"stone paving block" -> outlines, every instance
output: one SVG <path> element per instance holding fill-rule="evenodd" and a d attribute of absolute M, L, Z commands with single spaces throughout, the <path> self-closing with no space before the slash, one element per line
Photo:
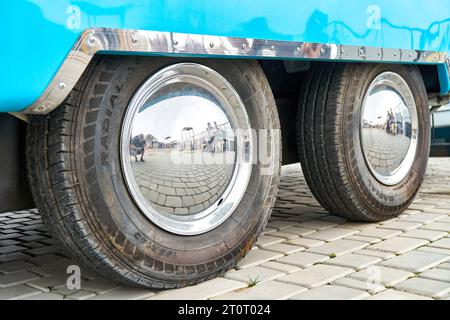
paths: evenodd
<path fill-rule="evenodd" d="M 381 258 L 362 255 L 355 254 L 351 253 L 347 253 L 325 261 L 322 263 L 326 264 L 337 265 L 337 266 L 348 267 L 353 269 L 360 270 L 377 263 L 383 260 Z"/>
<path fill-rule="evenodd" d="M 81 289 L 94 292 L 98 294 L 102 294 L 107 292 L 120 286 L 119 285 L 119 284 L 103 278 L 96 278 L 98 279 L 82 281 L 81 284 Z"/>
<path fill-rule="evenodd" d="M 123 286 L 116 288 L 107 292 L 103 294 L 97 295 L 87 300 L 136 300 L 145 299 L 151 297 L 155 295 L 155 293 L 147 289 L 140 288 L 126 287 Z"/>
<path fill-rule="evenodd" d="M 247 253 L 247 254 L 242 260 L 238 262 L 237 267 L 241 269 L 246 268 L 257 265 L 270 260 L 274 260 L 283 256 L 283 254 L 271 251 L 269 251 L 261 249 L 254 249 Z"/>
<path fill-rule="evenodd" d="M 434 298 L 441 298 L 445 296 L 450 290 L 450 282 L 438 281 L 429 279 L 419 278 L 412 278 L 395 285 L 396 290 L 411 292 L 410 293 L 422 295 Z"/>
<path fill-rule="evenodd" d="M 338 225 L 338 223 L 320 220 L 310 220 L 312 221 L 307 221 L 299 224 L 297 225 L 303 228 L 313 229 L 318 230 L 323 230 L 334 227 Z"/>
<path fill-rule="evenodd" d="M 149 299 L 154 300 L 183 300 L 187 297 L 192 300 L 203 300 L 217 296 L 222 295 L 228 292 L 243 288 L 248 287 L 248 284 L 238 281 L 221 278 L 216 278 L 199 284 L 195 286 L 178 289 L 170 290 L 159 293 Z"/>
<path fill-rule="evenodd" d="M 296 300 L 357 300 L 365 298 L 371 296 L 367 292 L 359 290 L 352 288 L 334 285 L 328 285 L 320 287 L 314 288 L 306 292 L 300 293 L 292 297 L 291 299 Z"/>
<path fill-rule="evenodd" d="M 286 264 L 290 264 L 296 266 L 304 268 L 314 265 L 315 263 L 322 262 L 329 259 L 329 257 L 324 255 L 306 252 L 300 252 L 286 256 L 283 257 L 275 261 L 277 262 Z"/>
<path fill-rule="evenodd" d="M 385 286 L 390 287 L 396 284 L 405 280 L 410 277 L 414 276 L 413 273 L 402 270 L 395 269 L 382 266 L 372 266 L 352 274 L 348 277 L 355 279 L 366 282 L 370 284 L 381 285 Z"/>
<path fill-rule="evenodd" d="M 284 220 L 277 220 L 273 221 L 269 221 L 268 225 L 267 223 L 267 227 L 268 227 L 280 230 L 284 228 L 287 228 L 295 225 L 295 222 Z"/>
<path fill-rule="evenodd" d="M 369 244 L 374 244 L 382 241 L 382 239 L 374 238 L 370 237 L 366 237 L 357 235 L 352 235 L 344 238 L 342 239 L 351 240 L 362 242 L 366 242 Z"/>
<path fill-rule="evenodd" d="M 447 216 L 442 214 L 426 213 L 419 213 L 417 214 L 413 214 L 403 218 L 399 219 L 399 221 L 406 221 L 422 223 L 429 223 L 443 218 Z"/>
<path fill-rule="evenodd" d="M 448 232 L 450 232 L 450 223 L 432 222 L 421 227 L 421 229 L 432 230 Z"/>
<path fill-rule="evenodd" d="M 27 281 L 27 285 L 36 288 L 42 291 L 48 292 L 54 289 L 57 289 L 66 286 L 67 280 L 69 275 L 64 273 L 59 273 L 55 274 L 52 274 L 51 276 L 39 278 L 31 281 Z"/>
<path fill-rule="evenodd" d="M 25 283 L 32 280 L 36 279 L 39 277 L 35 274 L 27 271 L 18 271 L 20 272 L 11 273 L 3 275 L 0 275 L 0 288 L 10 287 L 19 284 Z"/>
<path fill-rule="evenodd" d="M 35 295 L 34 295 L 24 298 L 24 300 L 63 300 L 64 298 L 64 296 L 57 294 L 49 292 L 45 292 Z"/>
<path fill-rule="evenodd" d="M 443 263 L 436 266 L 438 268 L 443 269 L 450 270 L 450 263 L 448 262 L 444 263 Z"/>
<path fill-rule="evenodd" d="M 442 239 L 437 241 L 430 244 L 429 246 L 432 247 L 440 248 L 450 250 L 450 238 L 444 238 Z"/>
<path fill-rule="evenodd" d="M 351 252 L 368 246 L 368 243 L 349 240 L 340 239 L 338 240 L 307 249 L 306 251 L 311 252 L 327 255 L 339 255 Z"/>
<path fill-rule="evenodd" d="M 395 254 L 388 252 L 377 251 L 365 249 L 361 249 L 361 250 L 354 251 L 355 254 L 365 255 L 369 256 L 378 257 L 384 260 L 386 260 L 395 257 Z"/>
<path fill-rule="evenodd" d="M 231 292 L 218 296 L 211 298 L 214 300 L 275 300 L 288 299 L 293 296 L 299 293 L 307 290 L 307 288 L 292 284 L 275 281 L 269 281 L 250 287 Z"/>
<path fill-rule="evenodd" d="M 430 298 L 405 292 L 390 289 L 387 290 L 367 298 L 367 300 L 430 300 L 433 298 Z"/>
<path fill-rule="evenodd" d="M 275 261 L 267 261 L 269 262 L 265 262 L 260 265 L 262 267 L 275 270 L 280 271 L 287 274 L 290 273 L 292 273 L 299 270 L 301 268 L 292 265 L 280 263 Z"/>
<path fill-rule="evenodd" d="M 405 232 L 410 230 L 415 229 L 423 225 L 422 223 L 415 222 L 401 221 L 397 220 L 397 221 L 385 223 L 382 223 L 381 228 L 399 230 Z"/>
<path fill-rule="evenodd" d="M 9 287 L 1 288 L 0 289 L 0 300 L 12 300 L 21 299 L 38 294 L 42 293 L 42 291 L 20 284 L 22 285 L 17 285 Z"/>
<path fill-rule="evenodd" d="M 345 268 L 336 266 L 325 265 L 317 264 L 319 265 L 314 265 L 306 269 L 303 269 L 288 275 L 281 277 L 277 279 L 279 281 L 297 284 L 306 287 L 311 288 L 320 286 L 331 282 L 341 277 L 343 277 L 353 272 L 353 270 L 349 268 Z"/>
<path fill-rule="evenodd" d="M 299 227 L 293 226 L 292 227 L 288 227 L 283 229 L 283 232 L 295 234 L 300 236 L 304 236 L 317 232 L 316 230 Z"/>
<path fill-rule="evenodd" d="M 284 243 L 277 243 L 263 248 L 265 249 L 265 250 L 277 252 L 287 255 L 306 250 L 304 249 L 306 248 L 302 247 Z"/>
<path fill-rule="evenodd" d="M 419 251 L 426 252 L 435 253 L 443 255 L 450 256 L 450 250 L 448 249 L 439 248 L 435 247 L 432 247 L 428 245 L 427 246 L 423 246 L 417 249 Z"/>
<path fill-rule="evenodd" d="M 409 238 L 401 237 L 394 237 L 389 239 L 388 239 L 376 244 L 367 247 L 368 250 L 374 250 L 387 252 L 391 252 L 395 254 L 402 254 L 406 252 L 410 251 L 418 247 L 425 245 L 429 243 L 429 241 L 422 239 Z"/>
<path fill-rule="evenodd" d="M 374 283 L 365 281 L 362 281 L 355 279 L 347 277 L 343 277 L 334 281 L 332 284 L 338 285 L 340 286 L 347 287 L 359 290 L 367 291 L 371 294 L 375 294 L 383 291 L 387 289 L 382 285 L 378 283 Z"/>
<path fill-rule="evenodd" d="M 439 264 L 437 267 L 426 271 L 422 273 L 420 273 L 419 277 L 433 280 L 450 282 L 450 271 L 449 269 L 439 268 Z"/>
<path fill-rule="evenodd" d="M 95 293 L 87 291 L 81 290 L 77 292 L 66 297 L 67 299 L 74 300 L 84 300 L 95 297 L 96 295 Z"/>
<path fill-rule="evenodd" d="M 361 231 L 357 235 L 361 236 L 377 238 L 384 240 L 402 234 L 402 231 L 393 229 L 373 228 L 373 229 Z"/>
<path fill-rule="evenodd" d="M 49 254 L 46 254 L 35 257 L 30 257 L 26 259 L 26 261 L 40 266 L 56 263 L 62 261 L 66 261 L 70 260 L 60 255 L 52 254 L 53 253 Z"/>
<path fill-rule="evenodd" d="M 289 240 L 294 239 L 299 237 L 299 235 L 291 233 L 284 232 L 284 230 L 280 231 L 276 231 L 270 234 L 272 235 L 270 236 L 282 238 L 285 240 Z"/>
<path fill-rule="evenodd" d="M 12 253 L 0 255 L 0 263 L 4 263 L 19 260 L 23 260 L 29 258 L 30 256 L 21 252 L 16 252 Z"/>
<path fill-rule="evenodd" d="M 419 250 L 415 250 L 382 262 L 380 264 L 384 266 L 390 267 L 417 273 L 418 272 L 422 272 L 429 269 L 434 267 L 443 262 L 447 261 L 450 257 L 445 255 L 429 252 L 424 252 Z"/>
<path fill-rule="evenodd" d="M 339 225 L 340 228 L 350 229 L 354 229 L 359 231 L 363 231 L 372 229 L 377 227 L 378 225 L 379 227 L 379 223 L 375 223 L 359 222 L 351 222 L 349 221 L 345 223 Z"/>
<path fill-rule="evenodd" d="M 335 227 L 336 228 L 325 229 L 327 230 L 320 231 L 307 235 L 303 237 L 308 238 L 319 240 L 328 241 L 332 241 L 343 238 L 350 235 L 357 233 L 359 231 L 352 229 L 346 229 Z"/>
<path fill-rule="evenodd" d="M 447 235 L 447 233 L 445 232 L 437 231 L 422 229 L 416 229 L 409 231 L 400 235 L 402 237 L 414 238 L 419 239 L 424 239 L 430 241 L 435 241 Z"/>
<path fill-rule="evenodd" d="M 6 273 L 6 274 L 10 273 L 14 273 L 19 271 L 31 269 L 34 265 L 25 261 L 21 260 L 17 261 L 13 261 L 8 263 L 0 264 L 0 272 Z"/>
<path fill-rule="evenodd" d="M 303 247 L 308 248 L 314 247 L 325 243 L 324 241 L 314 240 L 315 239 L 299 238 L 295 238 L 297 239 L 290 240 L 286 242 L 286 243 Z"/>
<path fill-rule="evenodd" d="M 285 239 L 284 238 L 276 237 L 269 235 L 261 235 L 260 237 L 259 235 L 256 245 L 263 248 L 267 246 L 285 241 Z"/>
<path fill-rule="evenodd" d="M 264 268 L 259 266 L 255 266 L 249 268 L 237 270 L 232 270 L 226 273 L 223 278 L 225 278 L 242 282 L 249 284 L 256 281 L 261 282 L 272 280 L 278 277 L 285 275 L 285 273 L 271 269 Z"/>

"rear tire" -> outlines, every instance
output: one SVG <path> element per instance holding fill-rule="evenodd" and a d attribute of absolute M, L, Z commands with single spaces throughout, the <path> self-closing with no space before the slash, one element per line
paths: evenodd
<path fill-rule="evenodd" d="M 163 68 L 184 60 L 163 58 L 123 57 L 112 56 L 96 58 L 63 104 L 47 116 L 32 116 L 28 127 L 27 140 L 27 158 L 29 179 L 34 199 L 39 211 L 50 230 L 71 255 L 86 266 L 113 280 L 129 285 L 136 285 L 152 288 L 175 288 L 198 283 L 217 276 L 232 268 L 250 249 L 267 222 L 274 203 L 279 181 L 280 167 L 280 143 L 278 134 L 272 135 L 279 127 L 278 115 L 273 96 L 264 74 L 255 61 L 222 60 L 191 60 L 187 61 L 206 66 L 218 73 L 231 84 L 244 103 L 252 129 L 268 130 L 268 157 L 273 160 L 267 163 L 257 162 L 253 164 L 247 188 L 236 208 L 226 220 L 213 229 L 204 233 L 189 236 L 172 233 L 159 227 L 143 214 L 126 185 L 120 159 L 120 144 L 121 126 L 128 105 L 137 89 L 147 79 Z"/>
<path fill-rule="evenodd" d="M 428 99 L 420 72 L 415 66 L 378 64 L 317 63 L 310 72 L 302 87 L 297 117 L 297 138 L 299 155 L 304 176 L 313 194 L 323 207 L 330 212 L 350 219 L 368 221 L 381 221 L 398 215 L 410 205 L 419 189 L 427 166 L 430 142 Z M 369 89 L 374 80 L 383 73 L 392 74 L 400 81 L 404 81 L 412 94 L 410 99 L 415 102 L 417 118 L 418 131 L 407 132 L 408 128 L 399 126 L 398 131 L 417 139 L 417 145 L 411 153 L 412 164 L 404 168 L 404 176 L 396 175 L 397 180 L 380 177 L 370 166 L 362 141 L 361 126 L 381 130 L 383 123 L 375 124 L 362 119 L 363 106 Z M 386 134 L 387 139 L 396 135 Z"/>

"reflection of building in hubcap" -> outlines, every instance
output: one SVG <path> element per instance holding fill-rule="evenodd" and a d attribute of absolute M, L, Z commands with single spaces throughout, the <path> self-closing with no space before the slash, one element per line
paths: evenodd
<path fill-rule="evenodd" d="M 218 226 L 233 212 L 243 196 L 250 176 L 252 159 L 252 145 L 249 120 L 244 106 L 236 92 L 224 78 L 209 68 L 194 63 L 179 63 L 163 69 L 145 82 L 138 90 L 131 101 L 126 113 L 122 130 L 121 143 L 121 154 L 123 171 L 128 188 L 136 203 L 144 214 L 157 225 L 171 232 L 188 235 L 202 233 Z M 249 159 L 244 164 L 237 159 Z"/>
<path fill-rule="evenodd" d="M 417 143 L 418 127 L 417 112 L 414 97 L 406 82 L 398 74 L 391 72 L 384 72 L 376 77 L 370 86 L 363 105 L 361 119 L 361 144 L 366 162 L 373 175 L 381 182 L 388 185 L 393 185 L 404 179 L 411 169 L 415 156 Z"/>

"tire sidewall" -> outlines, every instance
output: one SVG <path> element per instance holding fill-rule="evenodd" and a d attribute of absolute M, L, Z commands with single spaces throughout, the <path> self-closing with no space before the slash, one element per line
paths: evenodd
<path fill-rule="evenodd" d="M 349 177 L 351 177 L 355 186 L 354 191 L 359 194 L 364 203 L 370 211 L 381 212 L 388 214 L 395 213 L 401 207 L 407 206 L 413 199 L 421 184 L 427 164 L 430 143 L 429 118 L 426 91 L 419 71 L 416 66 L 380 64 L 376 65 L 366 64 L 354 65 L 344 105 L 344 114 L 350 117 L 343 117 L 344 127 L 344 153 L 346 158 Z M 367 91 L 373 80 L 380 74 L 388 71 L 393 72 L 399 75 L 405 80 L 413 95 L 416 104 L 419 130 L 415 160 L 407 176 L 397 184 L 390 186 L 380 183 L 371 172 L 366 162 L 362 149 L 360 132 L 362 108 Z"/>
<path fill-rule="evenodd" d="M 80 179 L 84 180 L 85 193 L 93 209 L 89 218 L 102 229 L 102 238 L 106 246 L 113 246 L 128 260 L 151 271 L 161 271 L 163 263 L 165 271 L 173 270 L 176 279 L 178 271 L 184 278 L 188 270 L 177 270 L 177 266 L 209 264 L 213 270 L 233 261 L 230 257 L 236 257 L 250 248 L 263 224 L 267 220 L 271 205 L 267 200 L 278 174 L 279 161 L 273 161 L 269 164 L 271 175 L 261 175 L 264 165 L 259 162 L 253 165 L 250 181 L 246 192 L 237 208 L 227 220 L 216 228 L 206 233 L 193 236 L 181 236 L 166 231 L 158 227 L 142 214 L 129 193 L 122 172 L 120 157 L 120 136 L 122 123 L 127 106 L 138 87 L 152 75 L 163 68 L 177 62 L 195 62 L 203 64 L 217 71 L 229 81 L 244 102 L 253 129 L 264 129 L 279 128 L 274 107 L 274 103 L 257 83 L 261 75 L 254 71 L 259 67 L 250 62 L 240 61 L 225 61 L 185 59 L 181 60 L 134 57 L 123 59 L 113 57 L 102 59 L 87 88 L 90 98 L 83 101 L 78 123 L 79 141 L 83 149 L 80 153 L 80 163 L 84 163 Z M 272 158 L 281 156 L 275 146 L 280 146 L 280 141 L 273 141 L 270 151 Z M 93 106 L 100 99 L 98 111 Z M 94 164 L 88 162 L 94 154 Z M 95 129 L 89 129 L 94 122 Z M 104 84 L 101 79 L 108 79 Z"/>

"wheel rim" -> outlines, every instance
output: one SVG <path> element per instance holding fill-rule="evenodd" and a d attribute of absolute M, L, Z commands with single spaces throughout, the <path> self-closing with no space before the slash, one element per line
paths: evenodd
<path fill-rule="evenodd" d="M 378 75 L 371 83 L 364 99 L 361 115 L 360 131 L 361 145 L 366 163 L 374 177 L 380 182 L 387 185 L 396 185 L 407 176 L 414 162 L 417 147 L 418 127 L 418 116 L 414 97 L 405 80 L 399 75 L 393 72 L 385 72 Z"/>
<path fill-rule="evenodd" d="M 179 63 L 170 66 L 153 75 L 137 89 L 128 106 L 123 122 L 121 136 L 121 160 L 124 177 L 131 196 L 144 215 L 161 228 L 176 234 L 185 235 L 192 235 L 204 233 L 215 228 L 225 221 L 234 211 L 245 193 L 251 173 L 253 148 L 251 129 L 248 116 L 240 97 L 229 82 L 217 72 L 205 66 L 194 63 Z"/>

